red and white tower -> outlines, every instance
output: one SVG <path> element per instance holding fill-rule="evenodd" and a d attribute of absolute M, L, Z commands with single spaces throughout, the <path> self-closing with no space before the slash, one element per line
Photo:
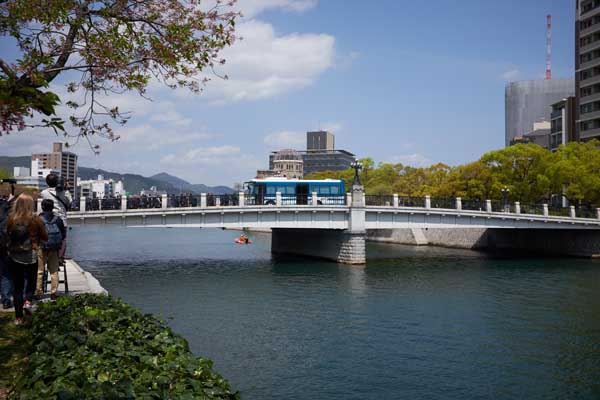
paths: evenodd
<path fill-rule="evenodd" d="M 552 78 L 551 67 L 551 37 L 552 19 L 551 15 L 547 15 L 547 33 L 546 37 L 547 41 L 546 46 L 547 47 L 546 52 L 546 77 L 545 75 L 546 80 L 551 80 Z"/>

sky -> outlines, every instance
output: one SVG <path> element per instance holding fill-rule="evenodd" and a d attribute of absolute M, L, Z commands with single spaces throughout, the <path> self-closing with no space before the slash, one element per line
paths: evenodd
<path fill-rule="evenodd" d="M 228 62 L 218 72 L 230 76 L 227 82 L 214 76 L 201 95 L 191 94 L 184 89 L 172 90 L 154 85 L 149 92 L 150 101 L 133 94 L 114 95 L 109 102 L 133 113 L 127 125 L 116 129 L 120 139 L 112 143 L 100 138 L 93 139 L 100 147 L 100 155 L 95 155 L 86 143 L 80 142 L 70 150 L 79 154 L 79 165 L 124 173 L 137 173 L 147 176 L 165 171 L 194 183 L 233 185 L 253 178 L 258 168 L 268 168 L 268 152 L 284 148 L 305 149 L 305 131 L 323 129 L 335 133 L 336 148 L 351 151 L 359 157 L 372 157 L 377 162 L 391 162 L 419 166 L 440 162 L 455 165 L 473 161 L 486 152 L 504 146 L 504 89 L 507 82 L 543 78 L 545 72 L 546 14 L 553 15 L 553 77 L 571 77 L 574 73 L 574 23 L 575 5 L 573 0 L 507 0 L 499 1 L 459 0 L 400 1 L 396 0 L 239 0 L 236 6 L 245 16 L 237 23 L 237 35 L 243 38 L 222 53 Z M 49 151 L 53 142 L 61 139 L 50 131 L 28 130 L 0 137 L 0 155 L 27 155 L 33 152 Z M 51 85 L 57 93 L 65 93 L 66 78 Z M 12 51 L 6 38 L 0 38 L 0 53 Z"/>

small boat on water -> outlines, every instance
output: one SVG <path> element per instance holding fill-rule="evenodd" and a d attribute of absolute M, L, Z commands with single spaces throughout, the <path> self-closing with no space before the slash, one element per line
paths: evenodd
<path fill-rule="evenodd" d="M 247 236 L 243 235 L 234 240 L 235 243 L 240 244 L 251 244 L 252 242 Z"/>

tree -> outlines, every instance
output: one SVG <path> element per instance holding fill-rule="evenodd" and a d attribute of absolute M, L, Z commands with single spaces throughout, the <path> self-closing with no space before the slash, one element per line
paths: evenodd
<path fill-rule="evenodd" d="M 234 42 L 235 19 L 240 15 L 230 9 L 236 0 L 216 0 L 216 5 L 208 10 L 200 8 L 200 0 L 0 0 L 0 34 L 13 38 L 18 55 L 11 61 L 0 57 L 0 135 L 23 129 L 29 126 L 42 126 L 65 132 L 64 121 L 56 115 L 56 106 L 60 101 L 59 96 L 48 90 L 48 86 L 60 75 L 66 75 L 70 82 L 66 88 L 70 98 L 65 104 L 74 110 L 70 120 L 75 129 L 77 138 L 96 134 L 115 141 L 118 137 L 110 126 L 115 123 L 124 124 L 130 116 L 116 107 L 107 107 L 102 100 L 101 96 L 121 93 L 132 90 L 144 97 L 149 83 L 154 79 L 172 88 L 184 87 L 198 93 L 209 79 L 200 77 L 200 72 L 207 68 L 214 70 L 214 66 L 226 62 L 218 57 L 220 50 Z M 41 114 L 43 119 L 37 123 L 28 122 L 29 118 Z"/>

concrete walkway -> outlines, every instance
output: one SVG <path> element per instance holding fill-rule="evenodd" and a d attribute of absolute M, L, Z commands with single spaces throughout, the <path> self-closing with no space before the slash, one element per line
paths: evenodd
<path fill-rule="evenodd" d="M 102 294 L 107 294 L 108 292 L 103 288 L 95 277 L 88 272 L 84 271 L 74 260 L 68 259 L 70 260 L 66 260 L 66 268 L 69 292 L 65 294 L 65 288 L 64 283 L 60 283 L 58 289 L 58 296 L 71 295 L 76 295 L 85 293 Z M 49 286 L 49 281 L 48 283 L 48 292 L 43 295 L 41 301 L 46 301 L 50 299 Z M 14 312 L 14 308 L 4 309 L 0 308 L 0 312 Z M 61 270 L 59 273 L 59 279 L 63 280 L 63 274 Z"/>
<path fill-rule="evenodd" d="M 106 294 L 108 293 L 100 284 L 97 279 L 88 272 L 84 271 L 75 261 L 70 259 L 71 260 L 66 260 L 66 266 L 69 289 L 69 295 L 74 295 L 83 293 Z M 63 284 L 59 284 L 59 295 L 63 292 L 64 294 L 64 288 Z"/>

